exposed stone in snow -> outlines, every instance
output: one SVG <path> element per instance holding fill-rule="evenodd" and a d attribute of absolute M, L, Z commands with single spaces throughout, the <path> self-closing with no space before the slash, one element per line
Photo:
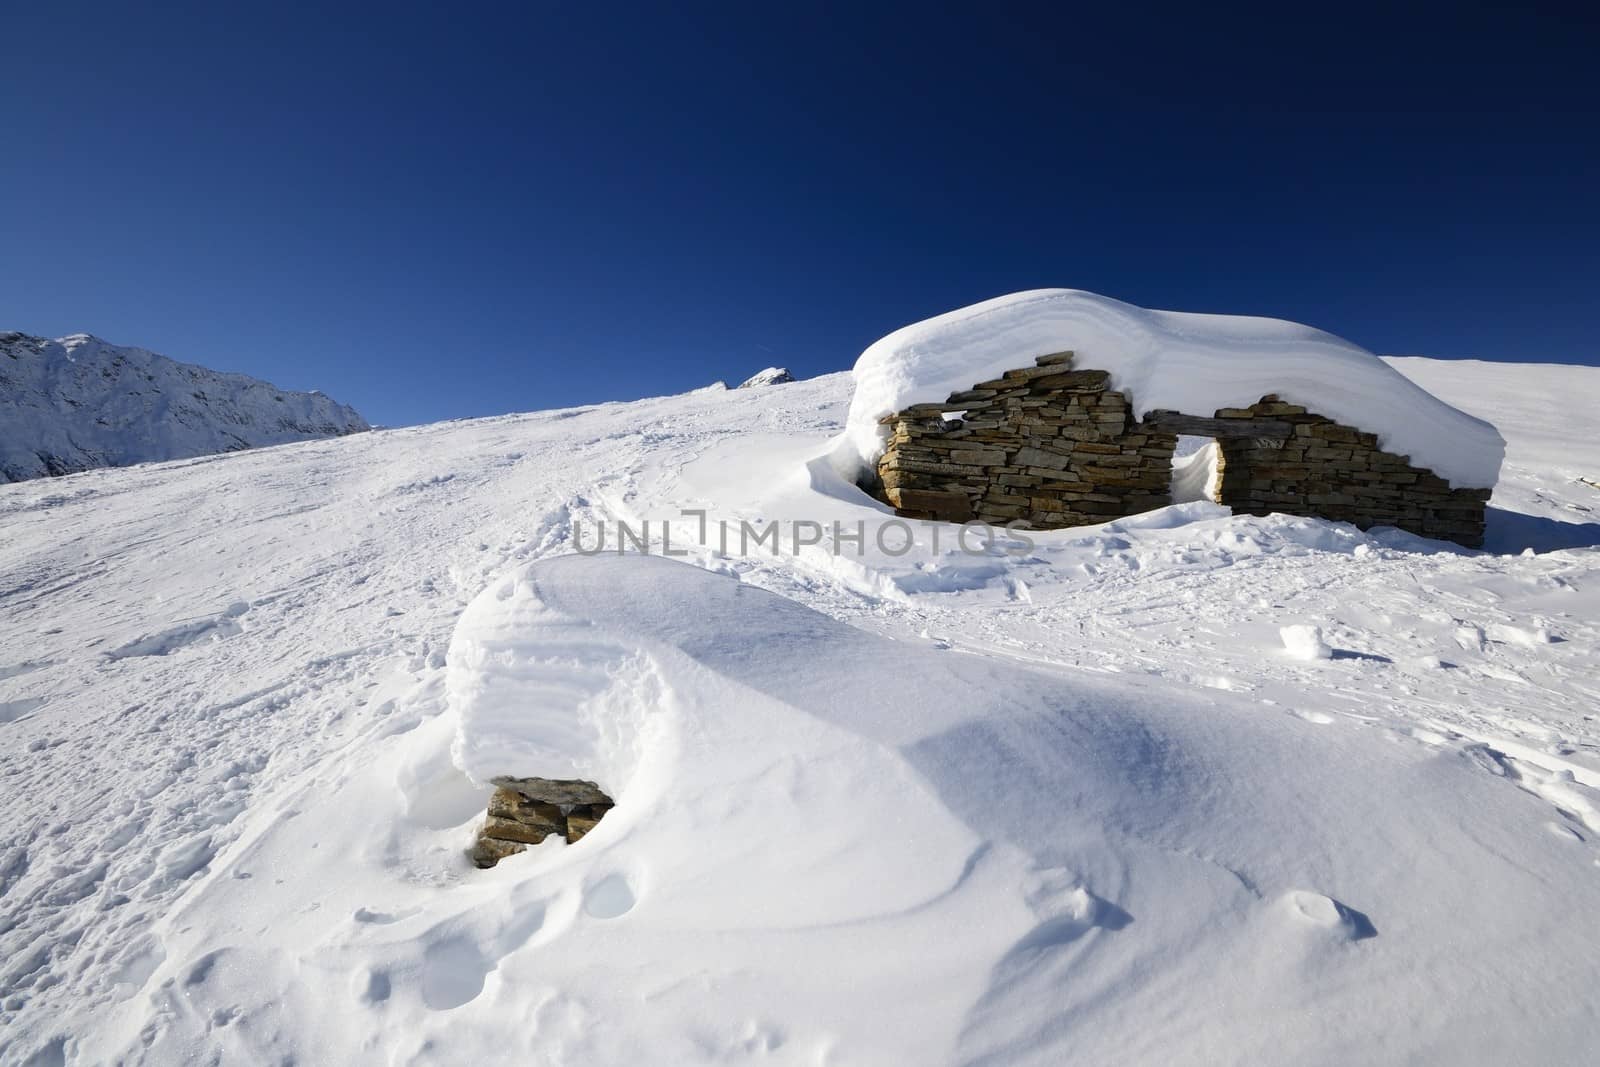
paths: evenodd
<path fill-rule="evenodd" d="M 1498 477 L 1506 445 L 1495 427 L 1438 399 L 1361 347 L 1310 326 L 1269 318 L 1153 311 L 1080 290 L 1044 289 L 995 298 L 904 327 L 872 344 L 857 361 L 847 431 L 856 464 L 865 469 L 882 453 L 889 434 L 878 420 L 918 404 L 943 402 L 953 394 L 1053 353 L 1074 351 L 1078 368 L 1107 371 L 1111 388 L 1131 398 L 1135 420 L 1157 410 L 1207 416 L 1221 409 L 1249 407 L 1268 394 L 1376 435 L 1378 447 L 1438 474 L 1456 488 L 1492 489 Z"/>
<path fill-rule="evenodd" d="M 608 804 L 577 805 L 567 813 L 566 833 L 568 843 L 574 843 L 593 829 L 612 805 Z"/>
<path fill-rule="evenodd" d="M 600 804 L 610 804 L 612 799 L 592 782 L 576 780 L 556 780 L 532 777 L 528 778 L 501 777 L 494 780 L 498 787 L 511 790 L 533 801 L 562 806 Z"/>
<path fill-rule="evenodd" d="M 1133 399 L 1110 388 L 1105 370 L 1075 370 L 1073 353 L 1055 353 L 953 394 L 943 404 L 916 404 L 881 421 L 891 431 L 874 473 L 861 483 L 905 517 L 1000 525 L 1018 520 L 1037 530 L 1091 524 L 1146 512 L 1173 502 L 1173 455 L 1180 433 L 1217 438 L 1214 499 L 1240 513 L 1305 515 L 1350 522 L 1361 529 L 1392 525 L 1424 537 L 1453 540 L 1473 548 L 1483 544 L 1488 489 L 1454 488 L 1432 472 L 1378 448 L 1376 436 L 1268 394 L 1248 407 L 1219 409 L 1209 417 L 1154 410 L 1141 423 L 1130 420 Z"/>
<path fill-rule="evenodd" d="M 486 817 L 470 855 L 477 868 L 490 868 L 508 856 L 522 852 L 527 846 L 539 844 L 552 835 L 564 838 L 569 843 L 574 843 L 592 830 L 613 805 L 612 800 L 591 782 L 528 778 L 501 780 L 489 801 Z"/>

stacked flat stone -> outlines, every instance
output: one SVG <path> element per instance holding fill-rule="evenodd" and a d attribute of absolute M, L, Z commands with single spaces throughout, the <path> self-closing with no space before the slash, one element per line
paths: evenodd
<path fill-rule="evenodd" d="M 914 405 L 880 420 L 891 432 L 869 490 L 905 517 L 998 525 L 1016 521 L 1038 530 L 1099 523 L 1170 504 L 1172 461 L 1178 432 L 1216 436 L 1221 447 L 1219 501 L 1243 514 L 1278 512 L 1350 522 L 1361 528 L 1388 524 L 1427 537 L 1481 546 L 1488 489 L 1453 488 L 1435 473 L 1379 448 L 1375 436 L 1267 395 L 1249 408 L 1222 409 L 1207 417 L 1155 411 L 1136 423 L 1128 395 L 1110 388 L 1106 371 L 1073 368 L 1073 353 L 1057 353 L 950 396 L 946 402 Z"/>
<path fill-rule="evenodd" d="M 486 818 L 470 855 L 476 866 L 489 869 L 507 856 L 516 854 L 554 834 L 573 844 L 590 831 L 614 804 L 594 783 L 577 780 L 553 780 L 537 778 L 500 778 L 495 780 L 496 788 L 489 801 Z"/>
<path fill-rule="evenodd" d="M 1363 529 L 1378 525 L 1393 526 L 1429 538 L 1449 540 L 1470 547 L 1481 547 L 1484 538 L 1486 505 L 1493 490 L 1456 488 L 1430 470 L 1412 465 L 1408 457 L 1380 450 L 1376 436 L 1269 396 L 1248 408 L 1217 410 L 1216 418 L 1251 423 L 1265 419 L 1289 423 L 1294 429 L 1284 438 L 1237 436 L 1220 437 L 1219 501 L 1239 513 L 1262 515 L 1278 512 L 1349 522 Z"/>
<path fill-rule="evenodd" d="M 1109 374 L 1100 370 L 1074 370 L 1072 352 L 1041 356 L 1034 367 L 1004 372 L 1002 377 L 951 395 L 946 403 L 918 404 L 880 420 L 892 429 L 888 445 L 878 464 L 879 493 L 901 516 L 962 522 L 975 520 L 997 525 L 1017 520 L 1039 529 L 1089 524 L 1170 504 L 1171 462 L 1177 435 L 1136 428 L 1126 395 L 1109 389 Z"/>

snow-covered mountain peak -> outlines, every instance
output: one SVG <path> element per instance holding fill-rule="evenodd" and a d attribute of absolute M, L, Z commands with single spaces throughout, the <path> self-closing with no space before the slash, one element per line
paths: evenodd
<path fill-rule="evenodd" d="M 75 333 L 53 340 L 13 331 L 0 332 L 0 482 L 71 473 L 92 468 L 177 459 L 358 432 L 371 428 L 358 412 L 317 392 L 288 391 L 248 376 L 178 362 L 146 349 L 116 345 L 88 333 Z"/>
<path fill-rule="evenodd" d="M 795 380 L 787 368 L 777 367 L 768 367 L 742 382 L 738 388 L 750 388 L 789 383 Z"/>

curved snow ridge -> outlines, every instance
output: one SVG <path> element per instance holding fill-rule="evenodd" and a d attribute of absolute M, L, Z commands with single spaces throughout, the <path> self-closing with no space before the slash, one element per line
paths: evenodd
<path fill-rule="evenodd" d="M 925 910 L 963 886 L 991 847 L 945 804 L 900 747 L 953 717 L 904 706 L 877 715 L 859 705 L 859 671 L 848 671 L 843 687 L 812 670 L 810 651 L 833 661 L 880 662 L 882 649 L 859 649 L 856 632 L 805 607 L 689 564 L 640 555 L 610 558 L 567 555 L 529 563 L 479 596 L 458 621 L 445 680 L 455 733 L 449 758 L 480 787 L 502 774 L 592 779 L 618 801 L 605 841 L 614 861 L 626 858 L 662 886 L 648 906 L 660 910 L 682 890 L 684 913 L 728 931 L 824 927 Z M 760 871 L 727 872 L 751 898 L 748 909 L 721 903 L 710 911 L 695 886 L 730 864 L 740 869 L 755 841 L 782 840 L 783 857 L 764 856 Z M 890 841 L 863 811 L 893 812 L 896 827 L 916 829 Z M 1018 853 L 988 859 L 984 879 L 1017 873 Z M 816 895 L 798 901 L 789 895 L 802 877 Z"/>
<path fill-rule="evenodd" d="M 1564 1026 L 1539 1035 L 1560 1052 L 1594 1043 L 1581 1000 L 1594 971 L 1594 935 L 1550 937 L 1550 917 L 1600 902 L 1588 851 L 1550 831 L 1547 807 L 1522 801 L 1475 756 L 1289 714 L 1266 715 L 1257 698 L 1208 687 L 1203 697 L 1126 675 L 1111 681 L 871 633 L 734 578 L 656 556 L 566 556 L 538 561 L 475 601 L 453 645 L 480 658 L 450 666 L 452 695 L 495 692 L 496 719 L 460 707 L 472 754 L 573 750 L 564 729 L 592 699 L 588 682 L 553 691 L 546 665 L 566 662 L 579 679 L 619 651 L 651 665 L 671 714 L 656 717 L 625 664 L 614 673 L 612 712 L 639 709 L 676 751 L 650 752 L 623 791 L 606 837 L 544 844 L 494 871 L 520 898 L 507 910 L 485 892 L 424 936 L 421 990 L 396 982 L 390 1011 L 430 1008 L 466 1013 L 438 1021 L 486 1042 L 548 1042 L 543 1032 L 492 1029 L 530 1016 L 551 986 L 613 1024 L 597 1029 L 653 1062 L 687 1062 L 705 975 L 736 974 L 739 1003 L 789 1034 L 787 1047 L 862 1063 L 1111 1062 L 1128 1059 L 1128 1018 L 1143 1019 L 1142 1048 L 1230 1048 L 1241 1061 L 1272 1060 L 1275 1050 L 1383 1046 L 1400 1058 L 1461 1057 L 1520 1017 L 1495 977 L 1514 972 Z M 584 907 L 539 936 L 564 939 L 560 951 L 536 953 L 521 931 L 538 900 L 568 899 L 580 873 Z M 1233 976 L 1222 997 L 1173 1001 L 1172 988 L 1202 985 L 1220 964 Z M 607 785 L 602 747 L 581 747 L 573 767 Z M 1430 1014 L 1397 958 L 1428 962 Z M 624 908 L 625 937 L 605 929 Z M 646 976 L 655 996 L 617 975 Z M 491 907 L 518 918 L 487 923 Z"/>
<path fill-rule="evenodd" d="M 1073 350 L 1078 368 L 1109 371 L 1114 388 L 1128 395 L 1138 418 L 1152 410 L 1174 410 L 1207 417 L 1220 408 L 1249 406 L 1268 393 L 1378 436 L 1380 446 L 1436 472 L 1456 487 L 1492 488 L 1497 481 L 1506 444 L 1494 426 L 1446 404 L 1364 349 L 1334 335 L 1301 324 L 1269 318 L 1154 311 L 1081 290 L 1041 289 L 996 298 L 903 327 L 867 347 L 854 367 L 855 390 L 847 423 L 847 439 L 862 461 L 871 463 L 881 454 L 886 435 L 876 420 L 915 403 L 935 402 L 1013 369 L 1030 366 L 1037 356 Z"/>
<path fill-rule="evenodd" d="M 594 781 L 614 797 L 619 797 L 638 763 L 646 710 L 663 703 L 658 674 L 644 652 L 616 641 L 587 621 L 547 607 L 530 567 L 523 567 L 476 598 L 459 619 L 447 657 L 446 693 L 457 726 L 451 757 L 458 768 L 481 787 L 502 776 L 537 776 Z"/>

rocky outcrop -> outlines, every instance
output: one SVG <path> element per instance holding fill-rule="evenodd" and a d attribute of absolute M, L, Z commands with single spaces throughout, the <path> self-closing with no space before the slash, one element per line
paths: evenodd
<path fill-rule="evenodd" d="M 1269 395 L 1247 408 L 1221 409 L 1208 416 L 1154 410 L 1136 422 L 1129 396 L 1112 389 L 1106 371 L 1073 368 L 1073 353 L 1058 353 L 953 394 L 943 403 L 917 404 L 879 420 L 891 433 L 868 489 L 906 517 L 997 524 L 1019 521 L 1037 530 L 1098 523 L 1170 504 L 1172 458 L 1179 433 L 1216 437 L 1221 453 L 1218 501 L 1248 515 L 1280 512 L 1350 522 L 1363 529 L 1383 524 L 1477 548 L 1482 542 L 1488 489 L 1455 488 L 1438 475 L 1378 446 L 1376 436 Z"/>
<path fill-rule="evenodd" d="M 506 857 L 522 852 L 527 846 L 540 843 L 553 834 L 573 844 L 592 830 L 613 805 L 612 800 L 593 783 L 584 781 L 502 777 L 495 780 L 496 789 L 489 801 L 486 817 L 470 855 L 475 865 L 481 868 L 490 868 Z"/>

